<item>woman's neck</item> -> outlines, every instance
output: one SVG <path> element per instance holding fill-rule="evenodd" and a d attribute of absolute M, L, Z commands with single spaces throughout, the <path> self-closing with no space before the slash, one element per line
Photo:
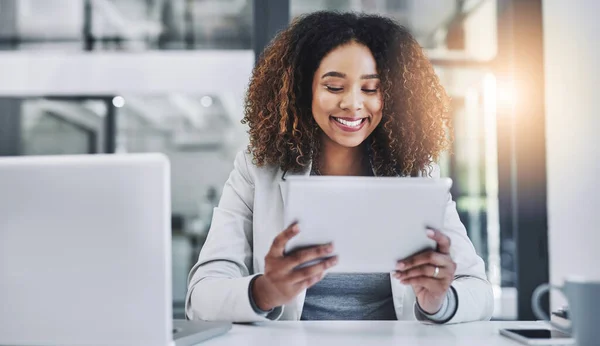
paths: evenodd
<path fill-rule="evenodd" d="M 367 161 L 363 145 L 351 148 L 344 147 L 332 141 L 328 138 L 325 138 L 322 142 L 318 165 L 320 175 L 357 176 L 368 175 L 368 170 L 370 169 L 368 159 Z"/>

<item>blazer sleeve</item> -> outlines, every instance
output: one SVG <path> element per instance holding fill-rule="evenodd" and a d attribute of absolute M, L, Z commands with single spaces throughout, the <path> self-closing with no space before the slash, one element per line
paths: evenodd
<path fill-rule="evenodd" d="M 492 287 L 486 276 L 484 261 L 476 252 L 474 247 L 467 234 L 465 226 L 461 223 L 454 201 L 449 193 L 445 214 L 444 227 L 441 231 L 451 238 L 451 256 L 457 265 L 454 281 L 451 285 L 456 293 L 457 305 L 455 313 L 446 323 L 455 323 L 485 320 L 490 320 L 493 314 L 494 302 Z M 431 175 L 435 179 L 440 177 L 439 167 L 435 164 Z M 418 320 L 427 321 L 426 317 L 419 313 L 415 305 L 415 316 Z"/>
<path fill-rule="evenodd" d="M 242 151 L 237 156 L 234 162 L 234 168 L 225 184 L 219 205 L 214 209 L 212 223 L 205 243 L 201 251 L 198 261 L 191 270 L 188 277 L 188 288 L 185 305 L 186 317 L 191 320 L 225 321 L 238 322 L 252 322 L 265 321 L 276 318 L 281 314 L 281 308 L 277 309 L 267 316 L 260 315 L 252 308 L 249 297 L 249 284 L 254 277 L 252 265 L 253 257 L 253 251 L 252 247 L 253 239 L 252 225 L 254 193 L 254 182 L 249 172 L 247 155 Z"/>

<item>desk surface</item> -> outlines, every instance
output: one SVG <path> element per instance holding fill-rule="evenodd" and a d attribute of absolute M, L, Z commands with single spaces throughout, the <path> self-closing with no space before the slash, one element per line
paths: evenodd
<path fill-rule="evenodd" d="M 295 322 L 280 321 L 246 325 L 237 324 L 226 334 L 204 342 L 201 346 L 244 345 L 260 346 L 279 345 L 299 345 L 321 346 L 342 345 L 346 346 L 361 345 L 385 345 L 396 344 L 400 345 L 439 346 L 453 345 L 468 346 L 516 346 L 521 344 L 499 335 L 498 330 L 502 328 L 523 328 L 534 327 L 543 328 L 548 326 L 543 322 L 479 322 L 449 325 L 427 325 L 417 322 L 377 321 L 311 321 Z"/>

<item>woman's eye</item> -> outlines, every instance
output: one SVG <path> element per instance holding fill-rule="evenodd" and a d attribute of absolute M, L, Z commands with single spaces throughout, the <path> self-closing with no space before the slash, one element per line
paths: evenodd
<path fill-rule="evenodd" d="M 367 89 L 363 88 L 362 90 L 367 93 L 373 93 L 377 92 L 378 89 Z"/>
<path fill-rule="evenodd" d="M 327 90 L 334 92 L 338 92 L 343 90 L 344 89 L 340 87 L 326 86 Z"/>

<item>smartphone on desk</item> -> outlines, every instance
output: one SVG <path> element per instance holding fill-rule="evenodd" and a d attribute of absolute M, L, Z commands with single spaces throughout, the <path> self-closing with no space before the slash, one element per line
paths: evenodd
<path fill-rule="evenodd" d="M 548 329 L 543 329 L 500 329 L 500 334 L 517 341 L 525 345 L 546 345 L 550 346 L 567 345 L 575 345 L 575 339 L 568 334 L 559 331 Z"/>

